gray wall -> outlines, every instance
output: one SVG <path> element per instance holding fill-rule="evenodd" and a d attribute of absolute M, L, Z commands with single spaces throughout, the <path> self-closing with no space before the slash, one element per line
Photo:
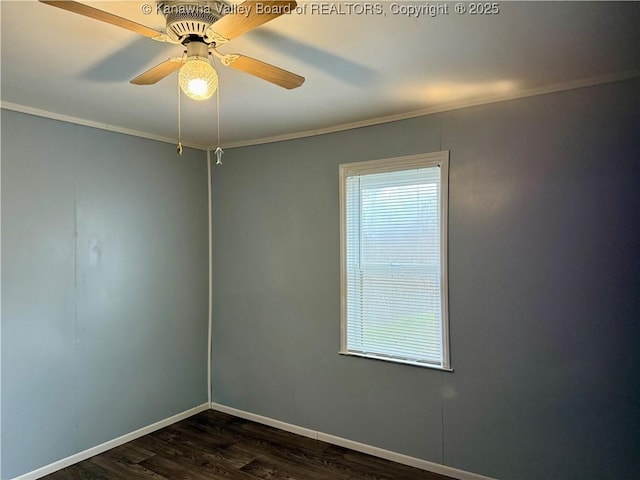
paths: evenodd
<path fill-rule="evenodd" d="M 636 80 L 505 102 L 311 138 L 228 150 L 223 167 L 214 170 L 214 290 L 213 401 L 226 405 L 432 461 L 503 479 L 569 479 L 640 478 L 638 443 L 640 436 L 640 321 L 640 199 L 640 82 Z M 412 154 L 450 149 L 450 205 L 449 260 L 452 373 L 339 355 L 339 247 L 338 164 Z"/>
<path fill-rule="evenodd" d="M 19 475 L 168 417 L 207 401 L 207 317 L 208 293 L 207 172 L 203 153 L 188 149 L 180 159 L 171 145 L 2 110 L 2 480 Z"/>

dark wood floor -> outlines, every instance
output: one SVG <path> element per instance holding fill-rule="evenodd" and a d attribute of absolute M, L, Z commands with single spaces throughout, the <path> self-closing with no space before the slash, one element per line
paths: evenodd
<path fill-rule="evenodd" d="M 135 480 L 254 480 L 258 479 L 287 480 L 451 480 L 445 477 L 269 427 L 212 410 L 209 410 L 47 476 L 46 480 L 111 480 L 116 479 Z"/>

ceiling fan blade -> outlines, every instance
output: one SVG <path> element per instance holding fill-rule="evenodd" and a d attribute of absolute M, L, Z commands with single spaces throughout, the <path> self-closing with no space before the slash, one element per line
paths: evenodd
<path fill-rule="evenodd" d="M 226 56 L 228 60 L 224 61 L 224 64 L 231 67 L 252 75 L 287 89 L 292 89 L 300 86 L 304 83 L 305 78 L 293 73 L 267 63 L 242 55 L 233 54 Z"/>
<path fill-rule="evenodd" d="M 162 33 L 150 28 L 132 21 L 75 1 L 39 0 L 42 3 L 95 19 L 96 20 L 111 24 L 131 31 L 150 38 L 161 37 Z"/>
<path fill-rule="evenodd" d="M 154 84 L 180 68 L 185 62 L 180 58 L 171 58 L 153 67 L 130 81 L 130 83 L 138 85 L 149 85 Z"/>
<path fill-rule="evenodd" d="M 259 1 L 249 0 L 237 6 L 233 13 L 229 13 L 221 18 L 210 27 L 217 35 L 227 40 L 230 40 L 282 15 L 293 11 L 297 5 L 296 1 L 292 0 L 271 0 Z"/>

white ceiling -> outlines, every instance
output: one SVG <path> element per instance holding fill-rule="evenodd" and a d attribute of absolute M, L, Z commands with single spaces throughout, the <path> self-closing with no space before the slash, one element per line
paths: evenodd
<path fill-rule="evenodd" d="M 640 2 L 499 2 L 499 15 L 457 15 L 450 1 L 448 15 L 414 18 L 392 12 L 392 5 L 422 5 L 427 2 L 381 2 L 383 14 L 369 15 L 310 14 L 313 2 L 307 2 L 307 14 L 285 15 L 220 47 L 222 53 L 241 53 L 265 61 L 307 77 L 303 87 L 289 91 L 235 70 L 219 66 L 222 146 L 250 143 L 260 139 L 334 128 L 345 124 L 373 122 L 384 117 L 395 118 L 471 104 L 619 78 L 640 75 Z M 153 86 L 133 86 L 128 81 L 157 63 L 181 54 L 181 47 L 154 41 L 100 22 L 33 1 L 1 1 L 1 94 L 4 107 L 25 110 L 36 109 L 169 139 L 177 136 L 177 72 Z M 201 146 L 216 145 L 215 101 L 195 102 L 182 97 L 182 142 Z M 85 3 L 157 29 L 163 29 L 163 19 L 159 14 L 142 15 L 141 2 L 110 1 Z M 345 12 L 348 3 L 332 3 Z"/>

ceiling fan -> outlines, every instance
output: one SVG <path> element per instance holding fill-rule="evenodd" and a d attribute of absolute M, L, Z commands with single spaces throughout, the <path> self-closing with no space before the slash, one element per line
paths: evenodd
<path fill-rule="evenodd" d="M 40 2 L 126 29 L 155 40 L 180 45 L 185 48 L 183 56 L 171 58 L 155 66 L 133 79 L 130 83 L 138 85 L 152 85 L 179 69 L 180 86 L 186 95 L 197 100 L 209 99 L 217 89 L 218 77 L 209 59 L 210 54 L 217 57 L 223 65 L 242 71 L 287 89 L 297 88 L 304 83 L 305 78 L 283 69 L 256 59 L 239 54 L 223 54 L 217 51 L 217 47 L 284 14 L 294 11 L 297 5 L 295 0 L 248 0 L 241 4 L 230 4 L 222 0 L 162 0 L 156 2 L 156 11 L 164 15 L 166 22 L 166 32 L 161 32 L 130 20 L 75 1 L 40 0 Z M 151 13 L 153 6 L 145 3 L 143 13 Z"/>

